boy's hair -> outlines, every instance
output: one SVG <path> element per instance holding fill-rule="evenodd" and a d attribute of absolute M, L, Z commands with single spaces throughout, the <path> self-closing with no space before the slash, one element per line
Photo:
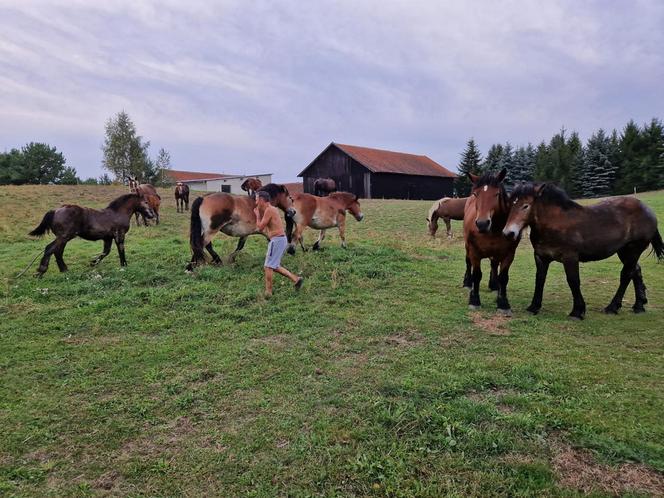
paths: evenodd
<path fill-rule="evenodd" d="M 257 197 L 267 202 L 270 202 L 271 198 L 269 193 L 265 191 L 258 191 L 257 193 Z"/>

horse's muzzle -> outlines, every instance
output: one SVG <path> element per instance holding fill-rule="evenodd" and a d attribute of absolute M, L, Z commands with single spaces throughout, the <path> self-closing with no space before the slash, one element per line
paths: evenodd
<path fill-rule="evenodd" d="M 291 208 L 288 208 L 285 212 L 285 216 L 288 218 L 292 218 L 294 217 L 296 213 L 295 209 Z"/>
<path fill-rule="evenodd" d="M 516 227 L 512 226 L 507 226 L 503 231 L 503 235 L 506 237 L 510 240 L 516 240 L 520 234 L 520 230 Z"/>
<path fill-rule="evenodd" d="M 356 216 L 356 220 L 358 221 L 362 221 L 364 217 L 364 214 L 362 213 L 358 213 L 360 214 Z"/>
<path fill-rule="evenodd" d="M 480 233 L 484 233 L 488 232 L 491 226 L 491 221 L 492 220 L 489 219 L 485 220 L 476 220 L 475 224 L 478 229 Z"/>

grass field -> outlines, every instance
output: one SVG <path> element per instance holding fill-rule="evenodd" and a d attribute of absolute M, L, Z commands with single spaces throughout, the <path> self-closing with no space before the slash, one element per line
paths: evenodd
<path fill-rule="evenodd" d="M 664 494 L 664 268 L 651 257 L 641 259 L 649 296 L 648 313 L 632 315 L 632 287 L 618 317 L 600 313 L 615 292 L 620 267 L 617 258 L 582 266 L 582 289 L 589 307 L 585 322 L 570 322 L 571 297 L 560 265 L 552 265 L 540 316 L 526 314 L 534 284 L 534 266 L 529 241 L 522 242 L 512 269 L 509 291 L 514 318 L 496 317 L 494 298 L 482 283 L 483 312 L 469 312 L 466 292 L 460 287 L 464 266 L 463 240 L 428 239 L 424 219 L 430 202 L 372 200 L 363 202 L 364 222 L 348 221 L 348 250 L 341 249 L 334 231 L 326 238 L 323 251 L 285 257 L 285 265 L 307 277 L 303 290 L 297 295 L 285 279 L 277 279 L 272 300 L 262 298 L 262 263 L 267 242 L 255 236 L 232 266 L 199 268 L 193 275 L 183 272 L 189 257 L 188 214 L 176 214 L 171 192 L 165 193 L 161 226 L 130 229 L 126 243 L 129 266 L 121 270 L 115 249 L 96 269 L 87 266 L 102 244 L 75 240 L 64 252 L 70 271 L 60 275 L 54 260 L 43 280 L 31 278 L 36 266 L 22 278 L 13 278 L 51 238 L 32 240 L 25 234 L 37 225 L 45 211 L 65 202 L 101 207 L 125 190 L 119 187 L 0 187 L 0 272 L 3 294 L 0 314 L 0 494 L 24 496 L 70 495 L 373 496 L 572 496 L 583 493 L 645 495 Z M 642 195 L 664 224 L 664 192 Z M 219 237 L 214 243 L 221 254 L 229 254 L 237 240 Z M 310 246 L 315 234 L 309 230 L 305 237 Z"/>

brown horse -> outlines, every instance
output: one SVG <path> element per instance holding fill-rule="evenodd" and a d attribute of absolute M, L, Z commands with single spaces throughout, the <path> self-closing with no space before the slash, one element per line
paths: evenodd
<path fill-rule="evenodd" d="M 44 216 L 39 226 L 28 234 L 32 236 L 40 236 L 51 230 L 57 238 L 47 245 L 36 275 L 41 277 L 47 270 L 51 255 L 55 255 L 56 261 L 61 272 L 67 271 L 67 267 L 63 259 L 63 255 L 66 244 L 77 236 L 89 241 L 104 240 L 103 253 L 92 260 L 92 264 L 96 265 L 109 254 L 113 240 L 115 240 L 120 260 L 121 266 L 126 266 L 127 262 L 125 257 L 124 242 L 125 234 L 129 230 L 131 216 L 135 213 L 140 213 L 147 218 L 152 218 L 154 214 L 146 199 L 132 192 L 119 197 L 112 201 L 105 209 L 99 210 L 73 205 L 63 205 L 60 209 L 48 211 Z"/>
<path fill-rule="evenodd" d="M 239 238 L 238 244 L 234 252 L 230 254 L 229 261 L 233 261 L 237 254 L 244 247 L 247 237 L 263 233 L 258 230 L 254 210 L 256 203 L 253 197 L 236 195 L 220 192 L 216 192 L 198 198 L 192 203 L 190 231 L 190 243 L 193 255 L 191 261 L 187 266 L 187 271 L 192 271 L 194 267 L 205 262 L 204 248 L 211 256 L 214 264 L 222 264 L 220 256 L 213 250 L 212 239 L 216 233 L 220 231 L 227 235 Z M 288 220 L 293 214 L 289 192 L 284 185 L 269 184 L 258 190 L 269 192 L 271 199 L 271 203 L 284 211 Z"/>
<path fill-rule="evenodd" d="M 190 191 L 189 186 L 181 182 L 177 182 L 174 193 L 176 202 L 176 212 L 184 212 L 185 210 L 189 211 L 189 195 Z"/>
<path fill-rule="evenodd" d="M 247 192 L 248 195 L 255 198 L 256 192 L 262 187 L 262 183 L 260 179 L 256 178 L 247 178 L 241 185 L 241 189 Z"/>
<path fill-rule="evenodd" d="M 150 184 L 140 184 L 134 177 L 128 177 L 130 190 L 135 193 L 140 195 L 146 199 L 155 214 L 154 218 L 158 226 L 160 220 L 159 211 L 161 199 L 154 186 Z M 139 214 L 137 211 L 135 215 L 137 227 L 139 224 Z M 148 226 L 147 218 L 142 215 L 143 222 L 145 226 Z"/>
<path fill-rule="evenodd" d="M 534 250 L 536 269 L 535 291 L 528 311 L 536 315 L 541 308 L 544 286 L 549 265 L 554 260 L 563 264 L 574 303 L 569 317 L 580 320 L 585 316 L 586 305 L 580 290 L 579 262 L 594 261 L 605 259 L 617 253 L 623 265 L 620 275 L 620 283 L 615 295 L 604 311 L 615 315 L 621 307 L 625 291 L 631 280 L 635 290 L 635 302 L 632 309 L 636 313 L 645 311 L 644 306 L 647 302 L 646 291 L 638 261 L 644 250 L 651 244 L 658 260 L 664 259 L 664 244 L 657 228 L 657 220 L 653 212 L 644 204 L 634 197 L 615 197 L 593 205 L 585 207 L 571 200 L 564 191 L 550 184 L 528 184 L 519 185 L 511 194 L 511 210 L 503 233 L 510 238 L 518 238 L 525 226 L 530 226 L 530 237 Z"/>
<path fill-rule="evenodd" d="M 314 195 L 321 197 L 327 196 L 331 193 L 336 191 L 336 182 L 331 178 L 319 178 L 314 181 Z"/>
<path fill-rule="evenodd" d="M 349 211 L 360 222 L 364 216 L 361 211 L 358 197 L 354 194 L 346 192 L 335 192 L 326 197 L 318 197 L 310 194 L 302 193 L 293 195 L 293 207 L 295 214 L 292 219 L 295 225 L 295 231 L 293 235 L 293 223 L 287 223 L 287 235 L 289 243 L 288 254 L 295 254 L 295 245 L 299 241 L 303 251 L 306 251 L 303 242 L 303 232 L 306 226 L 320 230 L 319 238 L 313 246 L 313 250 L 318 250 L 325 236 L 326 228 L 338 227 L 343 249 L 346 248 L 345 231 L 346 212 Z"/>
<path fill-rule="evenodd" d="M 469 297 L 469 307 L 476 310 L 481 306 L 479 290 L 482 275 L 481 268 L 481 260 L 487 258 L 491 260 L 491 277 L 489 281 L 489 288 L 498 290 L 497 301 L 497 309 L 504 314 L 511 317 L 511 311 L 507 295 L 507 287 L 509 279 L 509 268 L 514 258 L 515 252 L 520 240 L 520 235 L 513 239 L 509 239 L 502 234 L 509 211 L 508 197 L 503 184 L 507 172 L 505 168 L 498 173 L 486 173 L 481 176 L 468 175 L 472 183 L 471 195 L 466 203 L 464 217 L 464 234 L 466 250 L 466 274 L 463 285 L 472 284 Z"/>
<path fill-rule="evenodd" d="M 429 233 L 434 238 L 438 228 L 438 219 L 442 218 L 446 226 L 448 238 L 452 238 L 451 224 L 449 220 L 464 220 L 464 215 L 465 205 L 468 198 L 455 198 L 446 197 L 434 202 L 430 209 L 426 219 L 427 221 Z"/>

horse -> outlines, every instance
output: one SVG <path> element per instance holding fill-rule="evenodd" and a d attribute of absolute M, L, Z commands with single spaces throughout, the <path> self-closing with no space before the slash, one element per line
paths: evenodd
<path fill-rule="evenodd" d="M 426 219 L 429 233 L 434 239 L 438 228 L 438 219 L 442 218 L 446 226 L 448 238 L 452 238 L 451 224 L 449 220 L 464 220 L 464 215 L 465 205 L 468 198 L 455 198 L 445 197 L 434 202 L 430 209 Z"/>
<path fill-rule="evenodd" d="M 187 266 L 187 271 L 192 271 L 197 266 L 205 262 L 204 248 L 212 258 L 213 263 L 222 264 L 221 258 L 214 250 L 212 243 L 213 236 L 220 231 L 229 236 L 239 237 L 237 247 L 229 256 L 229 262 L 233 262 L 238 252 L 242 250 L 248 237 L 252 235 L 264 234 L 257 229 L 254 211 L 256 204 L 254 197 L 218 192 L 194 199 L 191 209 L 190 236 L 190 243 L 192 254 L 191 262 Z M 272 204 L 284 211 L 288 225 L 294 213 L 291 207 L 291 198 L 285 186 L 271 183 L 260 188 L 259 190 L 266 191 L 270 194 Z"/>
<path fill-rule="evenodd" d="M 255 198 L 256 192 L 262 187 L 262 183 L 260 179 L 256 178 L 247 178 L 241 185 L 241 189 L 247 192 L 248 195 Z"/>
<path fill-rule="evenodd" d="M 314 195 L 321 197 L 327 196 L 331 193 L 336 191 L 336 183 L 333 179 L 329 178 L 319 178 L 314 181 Z"/>
<path fill-rule="evenodd" d="M 580 288 L 579 262 L 603 260 L 617 253 L 623 265 L 620 275 L 619 286 L 613 298 L 603 311 L 608 314 L 616 314 L 621 307 L 625 291 L 631 280 L 635 291 L 635 302 L 632 308 L 635 313 L 644 312 L 647 301 L 646 290 L 638 261 L 645 249 L 651 244 L 658 261 L 664 260 L 664 244 L 658 230 L 656 216 L 645 204 L 633 197 L 616 197 L 588 206 L 582 206 L 570 199 L 562 189 L 547 183 L 518 185 L 511 194 L 511 209 L 503 234 L 512 239 L 519 237 L 524 227 L 529 225 L 536 266 L 535 289 L 531 304 L 526 310 L 535 315 L 541 310 L 544 286 L 550 262 L 562 262 L 573 298 L 573 307 L 569 316 L 573 319 L 584 319 L 586 307 Z"/>
<path fill-rule="evenodd" d="M 355 194 L 344 192 L 334 192 L 325 197 L 319 197 L 304 193 L 296 194 L 292 197 L 293 201 L 292 206 L 295 212 L 291 223 L 287 223 L 287 236 L 289 244 L 288 250 L 289 254 L 295 254 L 295 245 L 299 241 L 303 251 L 307 251 L 304 246 L 302 233 L 307 226 L 320 230 L 319 238 L 313 246 L 313 250 L 318 250 L 325 236 L 326 228 L 338 227 L 343 249 L 346 248 L 345 229 L 346 211 L 350 212 L 358 222 L 362 220 L 364 216 L 360 209 L 358 198 Z M 293 226 L 295 226 L 295 231 L 293 234 Z"/>
<path fill-rule="evenodd" d="M 498 174 L 487 172 L 480 176 L 468 174 L 472 184 L 471 195 L 466 203 L 463 222 L 466 253 L 466 274 L 464 278 L 464 287 L 471 285 L 469 296 L 469 309 L 477 309 L 481 306 L 479 290 L 482 275 L 481 268 L 481 260 L 487 258 L 491 260 L 491 276 L 489 282 L 489 289 L 497 291 L 497 308 L 499 312 L 510 317 L 512 313 L 507 296 L 507 287 L 509 279 L 509 269 L 513 261 L 521 234 L 511 239 L 504 236 L 503 231 L 510 210 L 507 193 L 503 184 L 507 171 L 504 167 Z"/>
<path fill-rule="evenodd" d="M 30 236 L 41 236 L 50 230 L 57 238 L 47 245 L 36 275 L 40 277 L 47 271 L 51 255 L 55 255 L 56 261 L 61 272 L 65 272 L 68 268 L 63 259 L 63 255 L 66 244 L 77 236 L 89 241 L 104 240 L 103 253 L 93 259 L 91 265 L 96 265 L 109 254 L 114 239 L 116 244 L 121 266 L 127 266 L 125 255 L 124 242 L 125 234 L 129 230 L 131 217 L 135 213 L 140 213 L 147 218 L 151 218 L 155 215 L 146 199 L 135 193 L 129 193 L 121 196 L 112 201 L 105 209 L 100 210 L 74 205 L 64 205 L 58 209 L 49 211 L 45 214 L 39 226 L 30 232 Z"/>
<path fill-rule="evenodd" d="M 161 199 L 154 186 L 150 184 L 141 184 L 133 177 L 127 177 L 129 181 L 129 186 L 131 191 L 144 197 L 148 202 L 155 214 L 154 218 L 158 226 L 160 220 L 159 211 Z M 137 211 L 135 215 L 136 219 L 136 225 L 139 226 L 139 214 Z M 145 226 L 148 226 L 147 218 L 143 216 L 142 218 Z"/>
<path fill-rule="evenodd" d="M 190 191 L 189 186 L 181 182 L 177 182 L 174 194 L 176 202 L 176 212 L 184 212 L 185 210 L 189 211 L 189 195 Z"/>

